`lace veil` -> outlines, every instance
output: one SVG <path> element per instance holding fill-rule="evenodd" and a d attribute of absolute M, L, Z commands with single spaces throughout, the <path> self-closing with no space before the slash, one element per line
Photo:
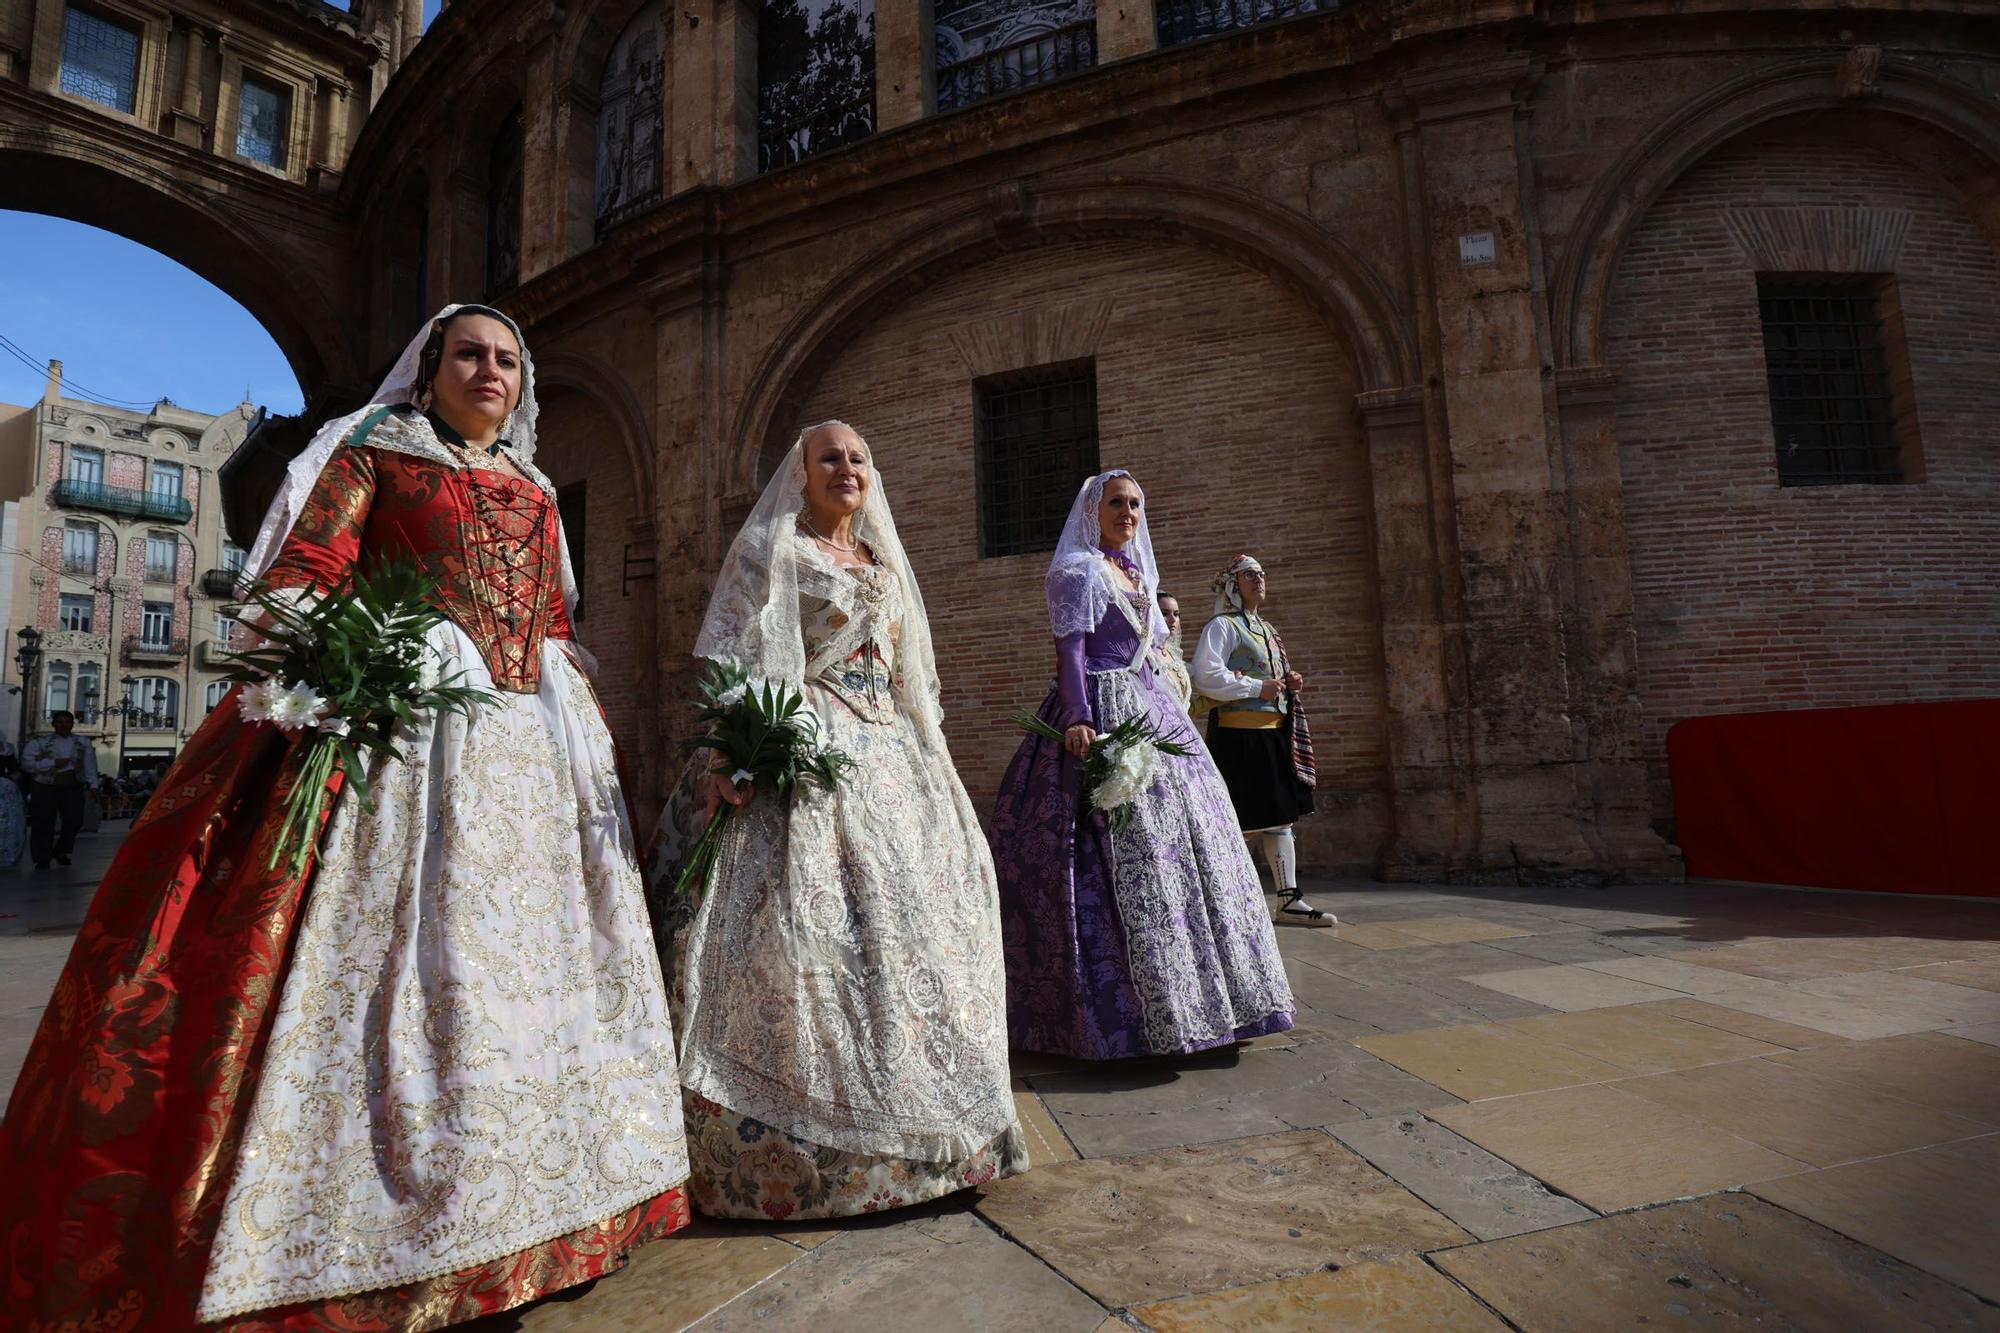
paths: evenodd
<path fill-rule="evenodd" d="M 1068 517 L 1045 580 L 1052 633 L 1058 638 L 1094 630 L 1109 607 L 1116 590 L 1101 547 L 1102 537 L 1098 514 L 1105 484 L 1115 477 L 1136 481 L 1126 469 L 1112 469 L 1087 480 L 1082 486 Z M 1150 539 L 1148 516 L 1142 505 L 1137 533 L 1124 552 L 1139 568 L 1141 586 L 1150 601 L 1156 601 L 1160 575 Z M 1163 643 L 1168 629 L 1156 605 L 1151 610 L 1152 642 Z"/>
<path fill-rule="evenodd" d="M 804 681 L 805 649 L 800 617 L 795 531 L 805 504 L 804 442 L 817 430 L 846 423 L 829 420 L 802 430 L 731 544 L 725 558 L 694 648 L 697 658 L 734 662 L 757 676 L 799 687 Z M 928 621 L 918 587 L 894 524 L 879 470 L 872 473 L 866 499 L 853 530 L 900 583 L 904 606 L 901 639 L 896 656 L 904 691 L 902 702 L 928 745 L 942 750 L 940 690 Z"/>
<path fill-rule="evenodd" d="M 333 452 L 368 414 L 386 406 L 416 403 L 422 351 L 434 330 L 462 306 L 448 303 L 417 332 L 363 408 L 325 422 L 306 447 L 288 466 L 286 478 L 266 515 L 246 561 L 242 578 L 245 585 L 263 576 L 270 569 Z M 546 482 L 532 467 L 537 445 L 538 407 L 532 358 L 514 320 L 496 311 L 495 316 L 511 329 L 522 352 L 522 388 L 520 400 L 500 432 L 509 453 L 528 475 L 546 488 Z M 566 539 L 561 544 L 561 575 L 566 602 L 573 610 L 578 594 Z"/>

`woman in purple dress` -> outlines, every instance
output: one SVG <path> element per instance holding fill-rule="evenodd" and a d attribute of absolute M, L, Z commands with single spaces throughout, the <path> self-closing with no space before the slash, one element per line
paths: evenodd
<path fill-rule="evenodd" d="M 1026 738 L 1003 779 L 990 833 L 1000 888 L 1010 1037 L 1016 1048 L 1093 1059 L 1172 1054 L 1216 1047 L 1291 1027 L 1293 1002 L 1258 879 L 1218 772 L 1183 711 L 1157 678 L 1156 656 L 1167 630 L 1155 606 L 1158 580 L 1139 486 L 1121 469 L 1088 480 L 1077 496 L 1046 580 L 1057 680 L 1039 715 L 1065 732 L 1064 742 Z M 1165 737 L 1193 745 L 1188 758 L 1162 755 L 1153 779 L 1114 830 L 1103 813 L 1086 810 L 1081 785 L 1083 758 L 1097 734 L 1143 716 Z"/>

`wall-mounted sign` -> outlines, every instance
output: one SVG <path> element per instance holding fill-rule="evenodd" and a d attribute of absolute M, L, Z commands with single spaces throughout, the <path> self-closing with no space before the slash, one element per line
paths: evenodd
<path fill-rule="evenodd" d="M 1496 263 L 1495 238 L 1492 232 L 1473 233 L 1458 237 L 1462 266 L 1490 265 Z"/>

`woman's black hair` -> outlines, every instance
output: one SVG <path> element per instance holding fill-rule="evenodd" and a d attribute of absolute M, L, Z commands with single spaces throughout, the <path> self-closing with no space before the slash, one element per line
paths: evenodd
<path fill-rule="evenodd" d="M 440 364 L 446 334 L 451 323 L 462 317 L 480 315 L 500 321 L 512 330 L 513 322 L 501 312 L 491 307 L 478 304 L 464 304 L 442 318 L 434 320 L 431 332 L 420 354 L 414 390 L 414 398 L 417 404 L 428 407 L 427 399 Z"/>

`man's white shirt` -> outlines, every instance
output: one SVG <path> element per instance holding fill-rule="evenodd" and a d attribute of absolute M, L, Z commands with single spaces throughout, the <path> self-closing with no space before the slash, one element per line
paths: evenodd
<path fill-rule="evenodd" d="M 99 779 L 94 744 L 74 734 L 62 736 L 51 733 L 38 736 L 28 742 L 21 754 L 21 767 L 38 781 L 52 781 L 59 763 L 67 760 L 83 784 L 93 784 Z"/>

